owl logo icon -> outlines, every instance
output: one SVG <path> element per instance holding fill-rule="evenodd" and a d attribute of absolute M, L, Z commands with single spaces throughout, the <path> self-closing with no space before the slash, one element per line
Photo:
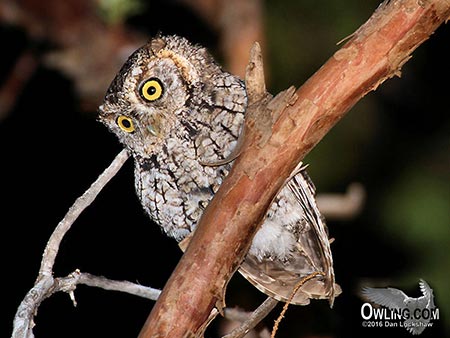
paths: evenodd
<path fill-rule="evenodd" d="M 380 320 L 384 320 L 384 326 L 398 326 L 406 328 L 412 335 L 420 335 L 427 327 L 432 326 L 431 319 L 439 319 L 439 310 L 434 303 L 434 296 L 432 288 L 422 278 L 419 282 L 419 286 L 423 296 L 415 298 L 407 296 L 404 292 L 398 289 L 389 287 L 385 288 L 376 288 L 366 287 L 362 289 L 361 293 L 364 298 L 373 303 L 381 306 L 385 308 L 372 309 L 369 313 L 373 314 L 373 318 Z M 400 320 L 399 325 L 395 322 L 389 322 L 389 320 Z M 371 305 L 366 303 L 363 305 Z"/>

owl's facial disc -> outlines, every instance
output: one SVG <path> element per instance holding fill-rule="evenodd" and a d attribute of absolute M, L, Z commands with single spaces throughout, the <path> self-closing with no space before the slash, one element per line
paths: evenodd
<path fill-rule="evenodd" d="M 105 97 L 103 104 L 99 108 L 99 117 L 129 150 L 140 156 L 152 156 L 170 136 L 180 130 L 180 118 L 182 114 L 190 116 L 187 112 L 191 110 L 186 104 L 200 80 L 197 70 L 184 55 L 176 49 L 172 50 L 163 44 L 158 48 L 154 48 L 153 44 L 144 46 L 133 54 L 122 68 L 120 72 L 113 81 Z"/>
<path fill-rule="evenodd" d="M 141 98 L 146 102 L 151 103 L 161 98 L 164 92 L 164 86 L 162 82 L 158 77 L 152 77 L 142 81 L 138 87 L 138 91 Z M 116 125 L 120 128 L 120 130 L 126 133 L 131 133 L 135 132 L 136 128 L 133 120 L 136 116 L 134 118 L 126 115 L 122 114 L 117 117 L 115 121 Z M 159 126 L 160 127 L 158 119 L 152 118 L 152 116 L 141 116 L 142 120 L 147 117 L 146 126 L 144 133 L 151 133 L 149 134 L 156 137 L 160 136 Z M 138 115 L 140 113 L 135 112 L 134 115 Z M 146 115 L 141 113 L 140 115 Z"/>

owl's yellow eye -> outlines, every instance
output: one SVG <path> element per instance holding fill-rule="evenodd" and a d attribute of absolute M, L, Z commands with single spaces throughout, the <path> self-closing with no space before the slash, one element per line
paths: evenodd
<path fill-rule="evenodd" d="M 150 78 L 142 83 L 140 87 L 140 94 L 144 100 L 151 102 L 154 101 L 158 99 L 162 96 L 163 92 L 163 86 L 160 80 L 156 78 Z"/>
<path fill-rule="evenodd" d="M 122 115 L 118 117 L 116 121 L 117 124 L 120 128 L 121 129 L 126 132 L 129 133 L 133 132 L 135 129 L 132 119 L 126 116 Z"/>

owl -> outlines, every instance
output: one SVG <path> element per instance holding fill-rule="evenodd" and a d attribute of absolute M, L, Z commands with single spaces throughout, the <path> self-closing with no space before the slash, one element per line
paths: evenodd
<path fill-rule="evenodd" d="M 222 70 L 205 48 L 191 43 L 179 36 L 157 36 L 131 55 L 111 84 L 99 109 L 99 120 L 114 133 L 132 156 L 134 161 L 135 189 L 143 208 L 153 221 L 159 225 L 166 234 L 180 242 L 194 231 L 202 214 L 230 170 L 232 164 L 226 161 L 235 148 L 243 125 L 247 103 L 247 95 L 244 83 L 238 78 Z M 304 305 L 314 298 L 327 299 L 332 303 L 340 288 L 335 282 L 331 251 L 325 224 L 314 200 L 315 190 L 305 171 L 300 169 L 286 184 L 274 200 L 253 240 L 245 259 L 239 269 L 240 273 L 264 293 L 279 300 Z M 310 279 L 291 297 L 296 286 L 303 278 L 318 272 L 315 277 Z"/>

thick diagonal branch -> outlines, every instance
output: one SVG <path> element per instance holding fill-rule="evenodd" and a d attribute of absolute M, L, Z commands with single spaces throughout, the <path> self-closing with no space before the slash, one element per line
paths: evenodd
<path fill-rule="evenodd" d="M 384 80 L 399 74 L 401 66 L 409 59 L 412 51 L 430 36 L 450 15 L 450 1 L 392 0 L 382 4 L 367 22 L 351 36 L 350 40 L 338 51 L 289 99 L 280 100 L 279 111 L 263 96 L 262 102 L 254 102 L 249 108 L 249 113 L 257 114 L 263 111 L 271 113 L 269 117 L 248 118 L 246 122 L 245 145 L 231 172 L 206 210 L 188 247 L 154 307 L 141 332 L 139 337 L 186 337 L 199 335 L 213 307 L 222 303 L 225 286 L 241 262 L 260 223 L 274 196 L 299 162 L 324 136 L 357 101 L 370 91 L 376 89 Z M 273 125 L 259 122 L 265 118 L 273 121 Z"/>

